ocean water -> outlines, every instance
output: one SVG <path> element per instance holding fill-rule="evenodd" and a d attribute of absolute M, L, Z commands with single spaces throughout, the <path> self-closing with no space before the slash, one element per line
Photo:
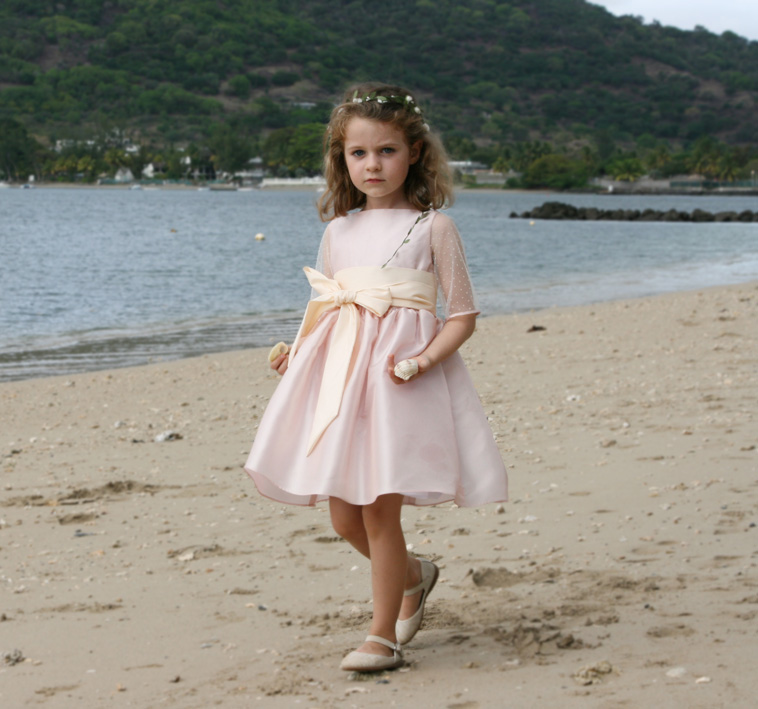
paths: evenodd
<path fill-rule="evenodd" d="M 147 190 L 39 188 L 0 190 L 0 381 L 134 365 L 207 353 L 265 345 L 293 338 L 310 291 L 301 269 L 314 262 L 324 225 L 317 219 L 315 192 Z M 508 218 L 512 211 L 521 212 L 556 197 L 552 195 L 468 192 L 460 194 L 450 213 L 464 237 L 472 276 L 484 315 L 591 303 L 702 287 L 758 280 L 758 224 L 707 224 L 534 221 Z M 758 209 L 757 199 L 741 197 L 562 195 L 556 198 L 579 206 L 724 210 Z"/>

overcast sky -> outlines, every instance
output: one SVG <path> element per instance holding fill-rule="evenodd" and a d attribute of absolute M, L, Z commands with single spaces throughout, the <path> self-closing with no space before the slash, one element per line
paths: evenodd
<path fill-rule="evenodd" d="M 717 34 L 730 30 L 741 36 L 758 41 L 758 0 L 589 0 L 594 4 L 603 6 L 615 15 L 631 15 L 643 17 L 646 24 L 656 20 L 663 25 L 669 25 L 691 31 L 696 25 L 700 25 Z"/>

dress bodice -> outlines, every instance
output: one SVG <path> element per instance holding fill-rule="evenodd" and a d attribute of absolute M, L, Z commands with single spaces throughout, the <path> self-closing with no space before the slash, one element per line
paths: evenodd
<path fill-rule="evenodd" d="M 420 270 L 435 274 L 447 317 L 479 312 L 476 305 L 460 236 L 453 221 L 446 215 L 431 209 L 420 221 L 421 212 L 413 209 L 376 209 L 352 213 L 331 221 L 324 234 L 317 268 L 329 277 L 340 270 L 353 267 L 382 266 Z"/>
<path fill-rule="evenodd" d="M 377 209 L 353 213 L 333 221 L 328 228 L 330 267 L 333 273 L 347 267 L 364 266 L 380 266 L 389 260 L 388 266 L 408 268 L 429 271 L 433 270 L 430 233 L 436 212 L 429 212 L 427 217 L 416 223 L 420 215 L 419 211 L 407 209 Z M 402 243 L 407 236 L 409 243 Z"/>

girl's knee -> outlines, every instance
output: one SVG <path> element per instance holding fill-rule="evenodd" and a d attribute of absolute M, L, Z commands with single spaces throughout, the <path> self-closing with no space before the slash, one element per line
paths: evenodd
<path fill-rule="evenodd" d="M 338 536 L 348 541 L 358 539 L 366 535 L 365 529 L 363 525 L 363 521 L 359 518 L 358 520 L 348 517 L 332 517 L 332 525 L 335 532 Z"/>
<path fill-rule="evenodd" d="M 402 505 L 402 495 L 386 495 L 378 498 L 372 503 L 363 507 L 362 512 L 363 522 L 365 526 L 367 533 L 371 536 L 375 533 L 386 531 L 394 526 L 400 527 L 400 513 Z"/>
<path fill-rule="evenodd" d="M 330 512 L 332 524 L 335 533 L 344 539 L 349 540 L 365 535 L 364 523 L 360 507 L 341 502 L 330 504 Z"/>

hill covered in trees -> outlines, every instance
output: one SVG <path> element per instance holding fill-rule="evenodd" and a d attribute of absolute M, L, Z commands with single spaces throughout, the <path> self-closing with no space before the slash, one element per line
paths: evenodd
<path fill-rule="evenodd" d="M 269 152 L 281 165 L 293 156 L 292 139 L 313 136 L 346 84 L 363 79 L 391 80 L 414 89 L 455 158 L 498 158 L 521 145 L 589 146 L 606 160 L 618 145 L 681 148 L 707 137 L 728 146 L 758 144 L 758 45 L 730 32 L 717 36 L 701 28 L 690 32 L 611 15 L 605 9 L 580 0 L 473 0 L 464 4 L 451 0 L 386 0 L 380 4 L 360 0 L 90 0 L 5 0 L 0 7 L 0 119 L 18 125 L 43 142 L 117 132 L 165 146 L 203 144 L 212 152 L 240 153 L 234 141 L 245 140 L 250 150 Z"/>

